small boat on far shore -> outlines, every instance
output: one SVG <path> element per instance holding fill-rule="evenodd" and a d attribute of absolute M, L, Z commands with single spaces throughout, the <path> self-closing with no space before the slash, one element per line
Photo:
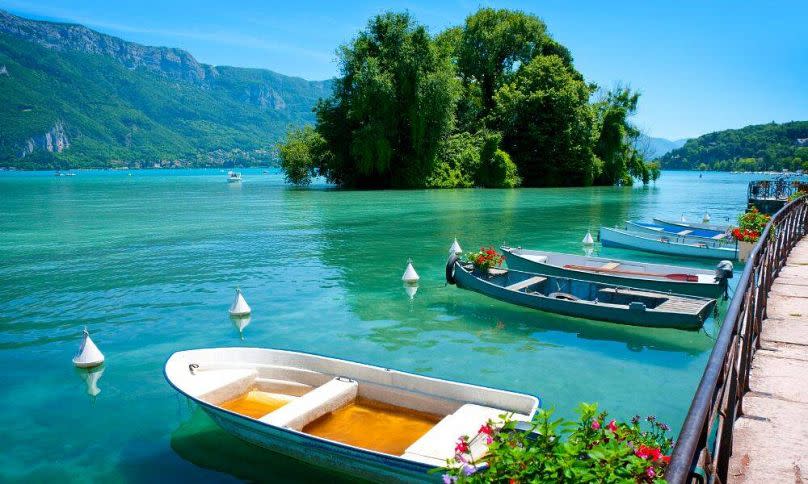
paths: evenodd
<path fill-rule="evenodd" d="M 199 405 L 222 429 L 246 441 L 299 460 L 348 473 L 355 478 L 383 482 L 434 482 L 436 477 L 430 470 L 445 466 L 455 455 L 458 438 L 464 435 L 471 437 L 470 452 L 475 460 L 487 454 L 487 445 L 478 430 L 489 422 L 495 427 L 501 425 L 503 415 L 510 415 L 512 420 L 529 421 L 539 407 L 539 399 L 529 395 L 427 377 L 375 366 L 300 352 L 274 349 L 236 347 L 200 349 L 174 353 L 165 364 L 164 375 L 173 388 Z"/>
<path fill-rule="evenodd" d="M 699 329 L 715 305 L 715 299 L 687 296 L 606 284 L 539 273 L 525 272 L 509 269 L 483 273 L 470 264 L 463 264 L 454 257 L 449 262 L 446 273 L 448 282 L 456 284 L 460 288 L 471 290 L 502 301 L 534 309 L 576 317 L 639 326 L 684 329 Z"/>
<path fill-rule="evenodd" d="M 703 269 L 579 255 L 508 247 L 501 247 L 507 262 L 508 268 L 520 271 L 546 274 L 608 284 L 703 297 L 718 298 L 724 291 L 715 271 Z"/>
<path fill-rule="evenodd" d="M 601 227 L 599 234 L 599 239 L 604 247 L 617 247 L 678 256 L 735 260 L 738 256 L 737 244 L 728 246 L 719 242 L 686 241 L 680 242 L 671 236 L 632 233 L 622 229 Z"/>
<path fill-rule="evenodd" d="M 228 183 L 238 183 L 242 181 L 242 176 L 240 172 L 230 171 L 228 171 L 227 175 L 227 179 Z"/>

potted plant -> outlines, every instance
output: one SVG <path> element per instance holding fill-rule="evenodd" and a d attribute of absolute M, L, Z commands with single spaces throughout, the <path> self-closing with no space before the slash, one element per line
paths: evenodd
<path fill-rule="evenodd" d="M 496 252 L 493 247 L 485 248 L 481 246 L 480 251 L 467 253 L 465 256 L 467 263 L 473 264 L 475 270 L 484 273 L 493 274 L 498 266 L 499 266 L 505 261 L 504 257 Z"/>
<path fill-rule="evenodd" d="M 741 261 L 747 261 L 752 249 L 759 239 L 762 232 L 771 219 L 769 215 L 759 212 L 756 207 L 753 207 L 740 216 L 738 220 L 739 226 L 732 230 L 732 236 L 736 239 L 738 246 L 738 259 Z"/>

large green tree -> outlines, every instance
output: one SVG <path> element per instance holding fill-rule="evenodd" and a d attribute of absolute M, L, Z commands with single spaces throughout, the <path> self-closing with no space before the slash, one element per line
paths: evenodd
<path fill-rule="evenodd" d="M 640 132 L 636 127 L 632 125 L 629 119 L 637 110 L 640 94 L 628 88 L 619 86 L 606 93 L 602 99 L 594 104 L 597 115 L 596 129 L 597 133 L 597 139 L 594 149 L 594 153 L 602 162 L 601 169 L 596 181 L 601 184 L 613 184 L 619 181 L 626 181 L 630 183 L 632 176 L 642 179 L 646 184 L 648 180 L 648 170 L 642 155 L 634 146 Z"/>
<path fill-rule="evenodd" d="M 441 142 L 452 130 L 455 106 L 459 93 L 459 85 L 448 56 L 437 47 L 424 27 L 419 25 L 406 13 L 387 13 L 372 18 L 365 29 L 351 43 L 340 48 L 339 57 L 342 77 L 336 81 L 333 96 L 316 105 L 317 130 L 331 150 L 328 162 L 321 165 L 321 173 L 330 180 L 345 186 L 372 187 L 422 187 L 434 168 L 436 154 Z"/>
<path fill-rule="evenodd" d="M 536 57 L 521 66 L 511 82 L 501 87 L 496 94 L 496 121 L 503 134 L 503 149 L 513 157 L 525 185 L 534 186 L 563 185 L 591 185 L 598 170 L 592 153 L 593 139 L 593 112 L 588 102 L 592 89 L 570 69 L 562 58 L 552 55 Z"/>

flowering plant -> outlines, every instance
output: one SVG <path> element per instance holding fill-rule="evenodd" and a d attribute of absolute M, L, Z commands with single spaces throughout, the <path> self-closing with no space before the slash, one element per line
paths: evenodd
<path fill-rule="evenodd" d="M 733 229 L 732 234 L 735 239 L 739 241 L 750 242 L 756 242 L 759 238 L 764 228 L 770 221 L 771 217 L 758 211 L 757 207 L 753 207 L 738 218 L 739 227 Z"/>
<path fill-rule="evenodd" d="M 478 270 L 487 270 L 501 265 L 505 261 L 504 257 L 496 252 L 493 247 L 485 248 L 481 247 L 479 252 L 471 252 L 466 255 L 466 261 L 473 264 Z"/>
<path fill-rule="evenodd" d="M 663 482 L 673 443 L 666 435 L 670 428 L 651 415 L 645 419 L 636 416 L 629 422 L 620 422 L 608 418 L 607 412 L 597 412 L 597 405 L 582 404 L 579 411 L 581 416 L 578 422 L 552 418 L 552 410 L 539 410 L 530 424 L 530 432 L 517 430 L 515 421 L 505 418 L 504 426 L 495 430 L 490 421 L 482 427 L 475 438 L 461 437 L 455 450 L 456 454 L 440 472 L 444 472 L 444 483 L 465 483 L 500 482 L 512 484 L 534 482 L 637 482 L 644 483 Z M 486 457 L 474 460 L 471 450 L 481 437 L 489 447 Z"/>

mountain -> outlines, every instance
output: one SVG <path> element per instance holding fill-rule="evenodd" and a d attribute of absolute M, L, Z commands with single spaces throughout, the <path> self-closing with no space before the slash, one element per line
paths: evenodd
<path fill-rule="evenodd" d="M 663 138 L 650 137 L 645 135 L 641 135 L 636 144 L 639 147 L 647 147 L 647 154 L 648 158 L 652 159 L 660 157 L 665 154 L 684 145 L 687 140 L 686 139 L 670 140 Z"/>
<path fill-rule="evenodd" d="M 269 70 L 207 65 L 199 62 L 189 53 L 180 49 L 144 46 L 97 32 L 80 25 L 28 20 L 0 10 L 0 165 L 33 168 L 104 166 L 192 166 L 266 162 L 274 157 L 274 146 L 290 126 L 313 122 L 312 109 L 317 100 L 330 94 L 332 81 L 311 81 L 282 75 Z"/>
<path fill-rule="evenodd" d="M 687 141 L 682 147 L 665 154 L 660 160 L 664 169 L 706 169 L 730 171 L 793 170 L 808 170 L 808 121 L 793 121 L 781 124 L 773 123 L 747 126 L 740 129 L 732 129 L 710 133 Z"/>

